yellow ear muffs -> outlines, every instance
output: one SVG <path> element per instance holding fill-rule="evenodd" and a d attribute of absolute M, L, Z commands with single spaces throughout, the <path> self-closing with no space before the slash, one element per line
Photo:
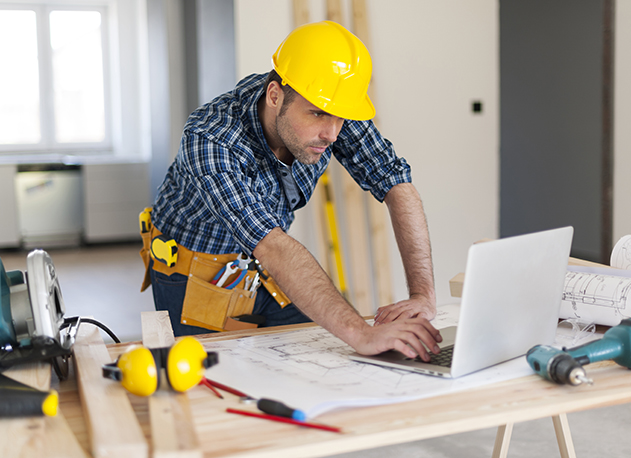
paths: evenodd
<path fill-rule="evenodd" d="M 200 383 L 206 369 L 211 366 L 217 363 L 217 358 L 215 353 L 210 353 L 206 352 L 201 343 L 192 337 L 188 336 L 182 339 L 170 348 L 166 364 L 166 368 L 167 378 L 172 388 L 177 391 L 184 392 Z"/>
<path fill-rule="evenodd" d="M 103 366 L 103 376 L 120 382 L 123 387 L 131 393 L 140 396 L 148 396 L 154 393 L 159 385 L 159 368 L 156 363 L 154 356 L 150 350 L 141 346 L 136 345 L 130 347 L 127 351 L 119 356 L 115 362 Z"/>
<path fill-rule="evenodd" d="M 113 363 L 107 364 L 102 367 L 104 377 L 119 381 L 124 388 L 131 393 L 140 396 L 148 396 L 154 393 L 160 385 L 160 368 L 165 367 L 168 383 L 173 389 L 179 392 L 184 392 L 196 385 L 200 382 L 206 369 L 218 363 L 217 353 L 211 352 L 206 352 L 201 343 L 192 337 L 186 336 L 171 347 L 158 348 L 150 350 L 140 346 L 132 346 Z"/>

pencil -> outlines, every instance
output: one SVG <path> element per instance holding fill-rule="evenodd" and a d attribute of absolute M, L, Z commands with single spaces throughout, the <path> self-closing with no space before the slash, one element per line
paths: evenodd
<path fill-rule="evenodd" d="M 237 409 L 227 408 L 225 412 L 236 414 L 280 422 L 292 424 L 300 426 L 324 430 L 327 431 L 340 433 L 342 432 L 341 428 L 320 424 L 301 421 L 295 420 L 289 418 L 266 414 L 263 414 L 247 411 Z"/>
<path fill-rule="evenodd" d="M 200 382 L 200 384 L 201 384 L 207 387 L 212 391 L 213 391 L 215 395 L 221 399 L 224 399 L 220 392 L 219 392 L 204 376 Z"/>
<path fill-rule="evenodd" d="M 235 389 L 209 379 L 205 377 L 204 378 L 203 380 L 205 380 L 207 384 L 207 386 L 211 386 L 222 390 L 237 396 L 242 397 L 248 397 L 248 395 L 242 392 Z"/>

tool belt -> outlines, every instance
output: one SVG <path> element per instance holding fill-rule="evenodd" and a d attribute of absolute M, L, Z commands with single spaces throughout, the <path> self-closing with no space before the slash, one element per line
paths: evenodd
<path fill-rule="evenodd" d="M 143 224 L 141 212 L 141 233 L 143 244 L 140 255 L 145 265 L 145 275 L 141 289 L 141 293 L 152 283 L 149 271 L 150 259 L 154 259 L 153 270 L 169 276 L 175 273 L 186 275 L 188 279 L 180 322 L 187 325 L 196 326 L 215 331 L 224 331 L 257 327 L 257 324 L 234 319 L 243 315 L 251 315 L 256 297 L 256 290 L 250 292 L 245 286 L 247 280 L 251 281 L 258 272 L 261 283 L 282 308 L 289 304 L 289 300 L 266 270 L 248 270 L 246 275 L 227 289 L 211 283 L 230 262 L 237 260 L 239 253 L 217 255 L 192 251 L 174 241 L 176 260 L 165 263 L 152 255 L 152 241 L 159 237 L 166 242 L 172 242 L 151 224 Z"/>

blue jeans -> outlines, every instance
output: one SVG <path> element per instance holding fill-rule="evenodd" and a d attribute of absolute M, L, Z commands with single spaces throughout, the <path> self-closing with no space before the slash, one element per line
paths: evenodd
<path fill-rule="evenodd" d="M 202 334 L 214 332 L 200 327 L 181 324 L 180 321 L 188 277 L 175 273 L 168 276 L 152 269 L 153 261 L 151 259 L 150 270 L 152 289 L 156 310 L 164 310 L 168 311 L 175 336 Z M 258 289 L 252 314 L 264 316 L 266 320 L 263 327 L 303 323 L 312 321 L 291 303 L 282 308 L 263 286 Z"/>

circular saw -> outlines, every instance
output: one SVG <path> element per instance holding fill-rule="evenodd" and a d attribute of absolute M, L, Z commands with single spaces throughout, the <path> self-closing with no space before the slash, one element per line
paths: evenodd
<path fill-rule="evenodd" d="M 50 361 L 59 378 L 63 380 L 68 376 L 68 361 L 81 319 L 76 319 L 69 326 L 64 318 L 65 308 L 56 272 L 51 257 L 44 250 L 34 250 L 27 255 L 27 268 L 25 272 L 17 270 L 7 272 L 0 259 L 0 371 L 18 364 L 39 361 Z"/>

